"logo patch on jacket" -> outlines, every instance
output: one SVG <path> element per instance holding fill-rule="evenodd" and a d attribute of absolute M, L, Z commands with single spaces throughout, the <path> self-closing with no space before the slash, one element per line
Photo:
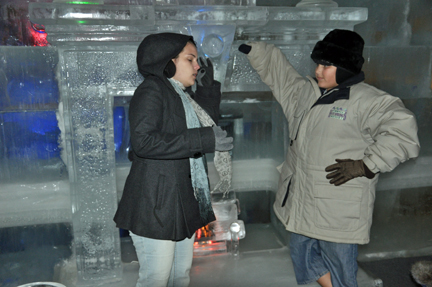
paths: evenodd
<path fill-rule="evenodd" d="M 333 107 L 330 112 L 328 117 L 341 120 L 346 120 L 347 109 L 345 108 L 337 107 Z"/>

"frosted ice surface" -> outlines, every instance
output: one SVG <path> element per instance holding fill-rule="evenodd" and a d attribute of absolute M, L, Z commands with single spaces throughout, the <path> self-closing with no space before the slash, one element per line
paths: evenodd
<path fill-rule="evenodd" d="M 352 7 L 352 6 L 369 8 L 370 13 L 372 13 L 369 17 L 370 20 L 356 26 L 356 31 L 360 33 L 364 38 L 367 45 L 392 46 L 402 46 L 409 45 L 411 38 L 411 25 L 407 22 L 411 4 L 412 5 L 417 5 L 415 1 L 404 0 L 384 1 L 356 0 L 354 5 L 352 0 L 338 0 L 339 7 Z M 429 5 L 427 8 L 422 10 L 429 10 Z"/>
<path fill-rule="evenodd" d="M 221 200 L 223 201 L 212 202 L 212 205 L 217 221 L 210 223 L 210 227 L 214 233 L 216 241 L 224 240 L 228 240 L 231 238 L 230 233 L 230 225 L 237 220 L 238 212 L 237 206 L 235 200 Z"/>
<path fill-rule="evenodd" d="M 375 47 L 369 46 L 364 49 L 363 57 L 365 58 L 365 63 L 363 67 L 366 77 L 366 82 L 379 88 L 395 96 L 405 99 L 410 99 L 424 97 L 430 93 L 430 75 L 429 66 L 423 63 L 430 63 L 430 57 L 431 51 L 429 47 L 420 46 L 402 47 Z M 386 75 L 384 78 L 382 75 Z"/>
<path fill-rule="evenodd" d="M 193 36 L 198 43 L 197 48 L 199 56 L 202 56 L 210 59 L 212 63 L 214 71 L 214 78 L 223 84 L 226 74 L 228 61 L 232 43 L 234 38 L 235 29 L 235 25 L 189 25 L 189 34 Z"/>
<path fill-rule="evenodd" d="M 75 25 L 77 20 L 84 20 L 87 25 L 92 24 L 100 25 L 103 24 L 120 25 L 125 22 L 139 24 L 152 24 L 154 21 L 154 7 L 151 5 L 128 5 L 95 5 L 76 4 L 72 6 L 68 3 L 60 3 L 57 2 L 46 5 L 46 3 L 29 3 L 29 18 L 36 23 L 56 25 L 61 24 L 66 24 Z M 51 29 L 48 26 L 48 31 Z"/>
<path fill-rule="evenodd" d="M 262 7 L 254 7 L 253 9 L 244 7 L 237 7 L 234 9 L 228 6 L 208 6 L 197 9 L 191 9 L 191 7 L 184 7 L 180 6 L 161 6 L 155 8 L 155 16 L 157 22 L 165 20 L 174 20 L 181 21 L 190 20 L 210 22 L 220 22 L 222 25 L 222 21 L 238 21 L 242 22 L 250 20 L 251 22 L 258 21 L 265 21 L 267 16 L 267 9 Z"/>
<path fill-rule="evenodd" d="M 268 86 L 264 84 L 256 71 L 252 68 L 246 55 L 238 51 L 238 47 L 242 42 L 234 44 L 231 54 L 232 59 L 230 60 L 231 66 L 231 70 L 229 70 L 225 84 L 230 90 L 247 91 L 267 91 L 271 89 Z M 312 50 L 311 46 L 307 45 L 286 45 L 278 43 L 275 45 L 280 47 L 282 51 L 287 57 L 290 62 L 299 73 L 304 76 L 309 75 L 313 75 L 314 67 L 313 61 L 310 58 L 310 54 Z"/>

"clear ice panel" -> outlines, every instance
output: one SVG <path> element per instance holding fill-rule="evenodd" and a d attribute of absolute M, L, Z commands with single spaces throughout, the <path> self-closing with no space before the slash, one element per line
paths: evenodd
<path fill-rule="evenodd" d="M 366 76 L 366 82 L 376 87 L 402 99 L 408 109 L 409 109 L 416 115 L 418 123 L 419 129 L 418 133 L 421 145 L 420 156 L 416 159 L 402 164 L 390 173 L 381 174 L 378 189 L 409 188 L 414 188 L 428 186 L 432 185 L 429 166 L 431 161 L 430 155 L 432 143 L 431 138 L 430 119 L 425 121 L 423 118 L 428 116 L 428 106 L 430 112 L 430 102 L 431 98 L 430 87 L 430 66 L 423 63 L 430 63 L 431 59 L 431 51 L 429 47 L 419 46 L 412 46 L 408 47 L 367 47 L 364 52 L 365 63 L 364 68 Z"/>
<path fill-rule="evenodd" d="M 136 87 L 142 80 L 137 71 L 135 60 L 135 47 L 122 49 L 91 51 L 82 50 L 74 51 L 60 51 L 61 65 L 61 75 L 66 76 L 62 88 L 62 101 L 64 105 L 65 136 L 68 158 L 68 166 L 70 171 L 75 250 L 78 270 L 78 281 L 84 285 L 91 285 L 104 280 L 121 279 L 122 269 L 120 257 L 120 249 L 118 231 L 112 219 L 117 206 L 117 196 L 115 154 L 113 118 L 113 98 L 109 92 L 109 87 Z"/>
<path fill-rule="evenodd" d="M 429 63 L 431 58 L 431 51 L 429 47 L 422 46 L 390 47 L 377 47 L 369 46 L 364 49 L 363 57 L 365 58 L 365 63 L 363 67 L 366 77 L 366 82 L 379 88 L 393 95 L 404 99 L 408 99 L 424 97 L 430 97 L 430 67 L 423 63 Z"/>
<path fill-rule="evenodd" d="M 266 7 L 250 7 L 216 6 L 211 6 L 195 7 L 178 5 L 180 6 L 171 5 L 169 6 L 161 6 L 155 7 L 155 16 L 156 24 L 162 23 L 166 21 L 179 21 L 176 23 L 187 22 L 194 24 L 230 24 L 230 22 L 239 24 L 239 23 L 256 25 L 257 23 L 261 24 L 265 24 L 268 12 Z"/>
<path fill-rule="evenodd" d="M 230 92 L 235 91 L 243 92 L 264 91 L 270 91 L 269 87 L 263 83 L 257 72 L 252 68 L 246 55 L 238 51 L 238 47 L 245 42 L 243 41 L 235 41 L 232 46 L 230 58 L 228 64 L 225 82 L 226 90 Z M 281 49 L 295 69 L 303 76 L 313 75 L 314 71 L 315 65 L 310 58 L 310 53 L 312 52 L 313 46 L 309 45 L 292 45 L 284 44 L 279 41 L 266 41 L 269 43 L 273 43 Z"/>
<path fill-rule="evenodd" d="M 237 221 L 238 215 L 237 203 L 235 199 L 227 199 L 229 200 L 212 201 L 212 206 L 217 220 L 209 224 L 209 228 L 213 231 L 214 237 L 211 239 L 218 241 L 227 240 L 231 240 L 230 231 L 230 226 L 233 222 Z"/>
<path fill-rule="evenodd" d="M 57 108 L 59 93 L 55 76 L 55 68 L 58 61 L 57 50 L 49 47 L 20 47 L 0 46 L 0 111 L 39 110 L 54 110 Z"/>
<path fill-rule="evenodd" d="M 60 133 L 56 116 L 59 98 L 59 92 L 57 82 L 55 78 L 55 67 L 58 61 L 57 51 L 53 48 L 31 47 L 10 47 L 0 46 L 0 192 L 2 208 L 0 208 L 1 220 L 0 226 L 4 227 L 63 222 L 70 221 L 70 207 L 68 175 L 66 167 L 60 157 L 59 137 Z"/>
<path fill-rule="evenodd" d="M 29 5 L 29 17 L 33 22 L 45 25 L 101 25 L 124 26 L 126 22 L 129 25 L 152 25 L 154 22 L 154 9 L 151 2 L 146 5 L 96 5 L 80 4 L 60 3 L 45 3 L 31 2 Z"/>
<path fill-rule="evenodd" d="M 355 27 L 355 30 L 364 38 L 366 45 L 393 46 L 405 46 L 410 44 L 412 33 L 412 27 L 408 20 L 407 22 L 411 7 L 414 3 L 420 1 L 398 0 L 391 1 L 351 0 L 336 0 L 340 7 L 350 7 L 354 6 L 369 9 L 370 13 L 369 17 L 370 21 L 363 22 Z M 423 9 L 426 11 L 430 9 L 430 3 Z"/>
<path fill-rule="evenodd" d="M 209 58 L 212 62 L 214 73 L 214 78 L 223 84 L 224 83 L 231 47 L 233 41 L 236 28 L 235 25 L 189 25 L 189 34 L 193 36 L 195 41 L 197 44 L 198 55 L 201 57 Z M 222 84 L 222 91 L 225 88 Z"/>
<path fill-rule="evenodd" d="M 60 132 L 56 116 L 59 99 L 58 85 L 55 76 L 55 68 L 58 62 L 57 50 L 53 48 L 31 47 L 10 47 L 0 46 L 0 247 L 0 286 L 13 287 L 30 282 L 41 281 L 51 281 L 54 271 L 53 266 L 71 255 L 71 221 L 70 188 L 67 169 L 60 156 L 59 138 Z M 42 270 L 38 270 L 35 266 L 43 266 Z"/>
<path fill-rule="evenodd" d="M 432 31 L 428 28 L 432 26 L 432 12 L 430 8 L 430 2 L 427 0 L 420 0 L 416 1 L 410 1 L 410 8 L 409 12 L 408 21 L 411 25 L 412 29 L 411 45 L 421 45 L 432 46 Z"/>

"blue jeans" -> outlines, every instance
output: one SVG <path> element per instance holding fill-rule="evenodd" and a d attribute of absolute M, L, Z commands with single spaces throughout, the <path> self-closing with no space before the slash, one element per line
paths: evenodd
<path fill-rule="evenodd" d="M 322 276 L 330 272 L 333 287 L 357 287 L 357 273 L 358 267 L 357 262 L 358 250 L 358 244 L 353 244 L 337 243 L 314 239 L 301 235 L 295 233 L 291 233 L 290 244 L 290 254 L 293 262 L 297 283 L 300 285 L 307 284 L 316 281 Z"/>
<path fill-rule="evenodd" d="M 160 240 L 148 238 L 136 235 L 130 232 L 131 237 L 136 250 L 137 255 L 140 266 L 138 282 L 135 287 L 145 287 L 149 286 L 153 287 L 178 286 L 188 286 L 190 281 L 189 275 L 192 263 L 193 255 L 193 247 L 195 235 L 189 239 L 187 238 L 181 241 Z"/>

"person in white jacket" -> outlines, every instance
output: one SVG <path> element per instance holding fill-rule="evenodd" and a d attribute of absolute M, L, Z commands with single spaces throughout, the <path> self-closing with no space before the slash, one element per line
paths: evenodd
<path fill-rule="evenodd" d="M 275 98 L 281 105 L 289 125 L 290 146 L 285 160 L 279 169 L 281 173 L 274 208 L 275 214 L 291 233 L 289 247 L 298 284 L 307 284 L 316 280 L 321 286 L 357 286 L 357 244 L 367 244 L 369 240 L 376 186 L 380 173 L 392 171 L 397 165 L 418 155 L 420 147 L 417 134 L 417 125 L 414 114 L 406 108 L 400 99 L 365 83 L 362 70 L 364 39 L 354 31 L 335 29 L 326 35 L 323 40 L 317 42 L 310 56 L 316 64 L 315 78 L 302 76 L 294 69 L 280 49 L 264 42 L 253 42 L 240 45 L 239 50 L 245 54 L 262 79 L 271 89 Z"/>

